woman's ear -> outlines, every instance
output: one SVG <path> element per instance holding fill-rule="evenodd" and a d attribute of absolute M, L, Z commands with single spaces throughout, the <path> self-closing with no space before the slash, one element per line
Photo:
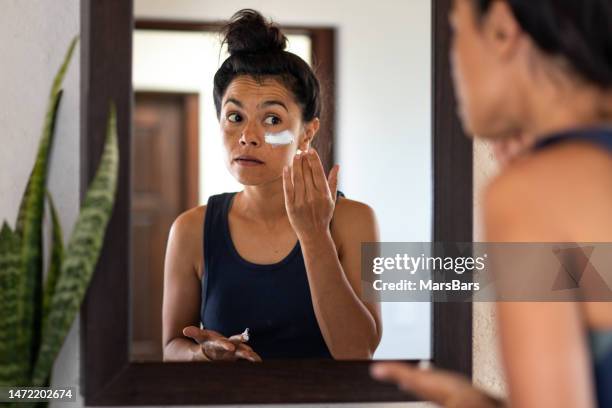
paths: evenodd
<path fill-rule="evenodd" d="M 304 125 L 303 137 L 302 137 L 299 149 L 303 151 L 307 151 L 311 144 L 318 131 L 320 126 L 320 122 L 319 118 L 315 118 Z"/>
<path fill-rule="evenodd" d="M 503 59 L 510 58 L 515 52 L 520 42 L 521 34 L 522 33 L 519 25 L 510 6 L 505 2 L 494 2 L 487 14 L 484 25 L 484 32 L 489 43 L 493 48 L 493 52 Z"/>

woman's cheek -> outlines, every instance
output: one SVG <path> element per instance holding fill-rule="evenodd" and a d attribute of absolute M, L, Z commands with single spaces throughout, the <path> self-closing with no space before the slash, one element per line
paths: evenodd
<path fill-rule="evenodd" d="M 458 38 L 451 54 L 452 64 L 452 72 L 454 87 L 457 99 L 458 109 L 458 113 L 465 129 L 469 133 L 474 132 L 479 113 L 477 110 L 480 90 L 479 87 L 479 77 L 481 74 L 478 69 L 477 59 L 473 58 L 471 54 L 473 50 Z"/>

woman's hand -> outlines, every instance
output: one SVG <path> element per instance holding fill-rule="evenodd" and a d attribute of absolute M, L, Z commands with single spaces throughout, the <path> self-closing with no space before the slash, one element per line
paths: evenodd
<path fill-rule="evenodd" d="M 318 236 L 322 233 L 327 233 L 334 212 L 339 168 L 336 164 L 330 172 L 328 180 L 326 178 L 321 161 L 316 151 L 311 148 L 307 151 L 295 156 L 291 168 L 287 167 L 283 168 L 283 184 L 286 208 L 290 222 L 296 234 L 300 240 Z"/>
<path fill-rule="evenodd" d="M 376 379 L 383 381 L 396 383 L 401 389 L 420 397 L 424 400 L 433 402 L 447 408 L 500 408 L 506 405 L 501 401 L 497 400 L 472 386 L 471 382 L 462 376 L 457 374 L 441 370 L 431 369 L 422 369 L 403 363 L 376 363 L 371 366 L 370 373 Z"/>
<path fill-rule="evenodd" d="M 183 329 L 183 334 L 195 340 L 200 346 L 197 353 L 193 356 L 195 361 L 235 361 L 239 359 L 243 359 L 255 362 L 262 362 L 261 357 L 255 353 L 251 347 L 245 344 L 246 340 L 243 334 L 235 335 L 227 338 L 215 331 L 201 329 L 195 326 L 189 326 Z"/>
<path fill-rule="evenodd" d="M 523 134 L 518 134 L 518 135 L 491 142 L 491 146 L 495 157 L 501 168 L 504 167 L 530 150 L 535 141 Z"/>

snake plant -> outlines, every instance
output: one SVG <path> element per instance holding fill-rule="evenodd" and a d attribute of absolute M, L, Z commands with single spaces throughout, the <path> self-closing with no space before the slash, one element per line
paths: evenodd
<path fill-rule="evenodd" d="M 107 225 L 113 209 L 118 170 L 118 152 L 115 108 L 111 106 L 102 158 L 93 180 L 87 192 L 66 249 L 63 244 L 63 236 L 53 200 L 46 187 L 48 165 L 55 132 L 56 119 L 62 96 L 61 86 L 78 39 L 72 41 L 53 83 L 35 163 L 22 198 L 14 231 L 5 220 L 0 231 L 0 386 L 48 386 L 54 362 L 80 307 L 100 253 Z M 51 217 L 51 248 L 46 280 L 43 281 L 43 219 L 46 201 L 48 203 Z M 25 404 L 15 404 L 21 407 Z"/>

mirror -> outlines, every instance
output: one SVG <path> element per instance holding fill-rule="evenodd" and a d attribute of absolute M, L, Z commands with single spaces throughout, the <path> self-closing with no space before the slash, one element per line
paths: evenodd
<path fill-rule="evenodd" d="M 288 50 L 308 63 L 319 77 L 325 97 L 320 129 L 313 143 L 320 155 L 326 172 L 336 163 L 340 165 L 338 188 L 348 199 L 367 204 L 375 212 L 381 242 L 432 242 L 432 167 L 431 90 L 432 74 L 431 1 L 406 2 L 386 1 L 376 3 L 376 7 L 364 2 L 286 1 L 249 2 L 241 1 L 184 1 L 176 2 L 136 0 L 134 6 L 135 29 L 133 33 L 132 78 L 134 97 L 131 176 L 131 353 L 131 361 L 162 361 L 162 301 L 164 289 L 164 262 L 169 231 L 174 220 L 185 211 L 206 204 L 211 196 L 244 189 L 225 165 L 226 152 L 213 98 L 213 76 L 228 54 L 221 46 L 220 27 L 238 10 L 251 6 L 280 26 L 288 38 Z M 431 359 L 431 303 L 381 303 L 382 337 L 373 354 L 372 359 Z M 253 337 L 261 333 L 262 327 L 255 321 L 249 326 Z M 299 355 L 284 354 L 285 358 L 299 358 Z M 221 333 L 228 337 L 236 333 Z"/>

